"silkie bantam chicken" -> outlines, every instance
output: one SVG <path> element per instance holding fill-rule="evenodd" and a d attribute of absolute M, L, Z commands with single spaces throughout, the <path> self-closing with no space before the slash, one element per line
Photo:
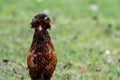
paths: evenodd
<path fill-rule="evenodd" d="M 50 27 L 52 27 L 50 18 L 45 14 L 39 14 L 35 16 L 32 20 L 31 24 L 31 28 L 34 28 L 35 32 L 34 33 L 33 40 L 28 54 L 27 61 L 29 72 L 31 79 L 32 80 L 50 80 L 56 67 L 57 61 L 57 55 L 54 48 L 53 44 L 52 44 L 50 36 L 47 30 L 50 29 L 52 28 Z"/>

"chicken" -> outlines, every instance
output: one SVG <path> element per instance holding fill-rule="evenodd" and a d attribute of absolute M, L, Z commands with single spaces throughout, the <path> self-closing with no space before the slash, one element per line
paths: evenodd
<path fill-rule="evenodd" d="M 45 14 L 39 14 L 37 15 L 33 18 L 33 19 L 31 23 L 31 28 L 34 28 L 35 30 L 32 43 L 28 54 L 27 61 L 29 72 L 31 79 L 32 80 L 50 80 L 52 76 L 56 66 L 57 62 L 57 55 L 54 48 L 53 44 L 52 44 L 50 36 L 47 30 L 50 29 L 51 29 L 52 25 L 51 24 L 50 18 Z"/>

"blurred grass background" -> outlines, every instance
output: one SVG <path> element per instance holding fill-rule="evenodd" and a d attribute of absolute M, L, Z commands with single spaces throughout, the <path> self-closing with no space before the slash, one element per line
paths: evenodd
<path fill-rule="evenodd" d="M 119 78 L 120 68 L 120 12 L 120 1 L 118 0 L 59 0 L 61 1 L 52 0 L 0 0 L 0 80 L 30 80 L 28 73 L 26 61 L 27 54 L 32 41 L 34 30 L 31 29 L 30 23 L 32 19 L 36 14 L 41 13 L 46 13 L 51 17 L 52 21 L 52 22 L 55 26 L 55 29 L 49 31 L 52 38 L 53 43 L 59 58 L 57 66 L 54 74 L 52 78 L 52 80 L 116 80 Z"/>

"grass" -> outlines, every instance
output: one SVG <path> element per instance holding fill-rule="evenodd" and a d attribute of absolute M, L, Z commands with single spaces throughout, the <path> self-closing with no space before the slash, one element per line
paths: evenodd
<path fill-rule="evenodd" d="M 48 13 L 52 20 L 56 28 L 50 31 L 49 30 L 55 48 L 58 55 L 58 63 L 54 74 L 52 78 L 52 80 L 117 80 L 120 76 L 118 75 L 120 72 L 120 56 L 119 58 L 120 52 L 120 48 L 119 50 L 120 43 L 119 38 L 120 40 L 120 14 L 119 16 L 120 10 L 119 11 L 120 4 L 119 6 L 120 1 L 116 0 L 81 0 L 62 0 L 58 1 L 54 0 L 30 0 L 32 1 L 26 0 L 0 0 L 0 80 L 30 80 L 28 73 L 26 61 L 27 54 L 32 41 L 33 33 L 34 31 L 30 28 L 30 24 L 32 17 L 38 13 L 40 13 L 44 12 Z M 98 10 L 93 12 L 90 8 L 90 4 L 91 5 L 94 4 L 98 6 Z M 108 26 L 109 24 L 113 26 L 109 30 Z M 95 21 L 94 16 L 98 17 Z M 106 53 L 110 52 L 110 54 Z M 107 29 L 108 31 L 105 30 Z"/>

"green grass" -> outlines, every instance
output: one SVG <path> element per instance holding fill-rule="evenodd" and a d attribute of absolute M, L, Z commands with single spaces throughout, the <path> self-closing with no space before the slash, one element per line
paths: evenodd
<path fill-rule="evenodd" d="M 54 74 L 52 78 L 52 80 L 117 80 L 119 76 L 120 64 L 120 24 L 120 4 L 119 6 L 120 1 L 116 0 L 62 0 L 58 1 L 54 0 L 17 0 L 0 0 L 0 80 L 23 80 L 20 78 L 24 78 L 24 80 L 30 80 L 30 79 L 27 68 L 26 59 L 29 48 L 31 44 L 34 30 L 33 31 L 30 27 L 30 23 L 32 19 L 36 14 L 44 12 L 47 12 L 51 18 L 55 27 L 53 30 L 49 31 L 55 48 L 58 55 L 58 61 L 56 69 Z M 99 6 L 99 10 L 95 12 L 90 9 L 90 4 L 95 4 Z M 105 33 L 106 27 L 107 29 L 108 24 L 112 25 L 111 31 L 107 33 Z M 112 57 L 112 63 L 110 63 L 106 60 L 111 60 L 107 57 Z M 98 17 L 97 21 L 93 20 L 93 16 L 97 16 Z M 109 50 L 111 53 L 107 55 L 105 51 Z M 88 70 L 86 71 L 80 71 L 84 68 Z M 8 60 L 8 63 L 5 63 L 4 60 Z"/>

